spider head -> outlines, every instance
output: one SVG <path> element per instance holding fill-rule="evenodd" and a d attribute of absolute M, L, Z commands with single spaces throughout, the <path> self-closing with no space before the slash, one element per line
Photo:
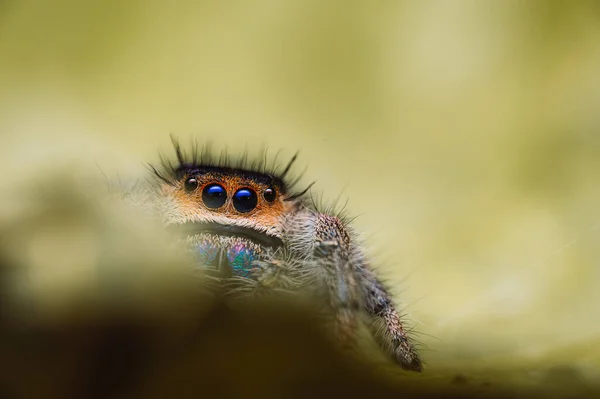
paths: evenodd
<path fill-rule="evenodd" d="M 191 223 L 207 225 L 212 224 L 238 231 L 247 230 L 250 235 L 264 236 L 265 239 L 274 238 L 281 238 L 281 218 L 290 209 L 290 205 L 283 182 L 273 176 L 229 168 L 213 167 L 194 167 L 182 171 L 173 184 L 165 186 L 164 190 L 175 202 L 178 209 L 178 215 L 171 222 L 176 224 Z"/>
<path fill-rule="evenodd" d="M 225 275 L 231 274 L 249 277 L 255 261 L 265 257 L 283 245 L 282 234 L 284 216 L 298 206 L 293 196 L 288 194 L 283 180 L 272 175 L 228 167 L 193 165 L 182 164 L 173 174 L 174 178 L 162 186 L 163 192 L 171 199 L 173 211 L 167 216 L 167 223 L 184 234 L 188 246 L 199 259 L 201 263 L 214 267 Z"/>

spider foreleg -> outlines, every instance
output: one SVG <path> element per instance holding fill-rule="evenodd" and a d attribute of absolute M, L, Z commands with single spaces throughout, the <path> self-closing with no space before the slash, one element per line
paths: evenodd
<path fill-rule="evenodd" d="M 361 271 L 361 275 L 365 292 L 366 304 L 366 310 L 372 318 L 371 328 L 373 333 L 383 349 L 390 355 L 405 369 L 419 372 L 422 371 L 422 362 L 408 335 L 392 298 L 388 291 L 372 270 L 364 266 Z"/>
<path fill-rule="evenodd" d="M 358 326 L 359 314 L 363 305 L 363 294 L 359 284 L 359 278 L 355 256 L 350 240 L 350 236 L 339 219 L 328 215 L 319 214 L 316 219 L 315 230 L 315 243 L 313 253 L 316 269 L 321 272 L 327 289 L 329 304 L 335 315 L 335 327 L 338 339 L 344 347 L 354 347 Z"/>

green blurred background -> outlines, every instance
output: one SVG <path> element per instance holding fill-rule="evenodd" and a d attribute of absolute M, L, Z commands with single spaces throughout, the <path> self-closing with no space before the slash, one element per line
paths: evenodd
<path fill-rule="evenodd" d="M 214 1 L 164 2 L 144 0 L 103 2 L 2 0 L 0 6 L 0 163 L 5 184 L 43 174 L 52 167 L 74 164 L 97 172 L 96 163 L 108 176 L 145 174 L 142 162 L 156 160 L 158 150 L 169 151 L 169 133 L 213 141 L 217 148 L 226 146 L 233 152 L 265 146 L 288 155 L 300 149 L 300 168 L 308 166 L 303 182 L 317 181 L 314 189 L 326 202 L 348 198 L 347 210 L 358 217 L 353 225 L 365 235 L 382 271 L 399 295 L 429 350 L 424 353 L 430 369 L 450 364 L 514 368 L 516 364 L 570 364 L 591 376 L 599 373 L 600 355 L 600 134 L 600 5 L 594 1 Z"/>

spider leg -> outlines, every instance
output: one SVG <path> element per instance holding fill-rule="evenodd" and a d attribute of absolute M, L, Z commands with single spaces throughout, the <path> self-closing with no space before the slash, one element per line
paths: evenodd
<path fill-rule="evenodd" d="M 315 275 L 313 281 L 326 283 L 329 304 L 335 314 L 336 328 L 343 345 L 352 346 L 355 339 L 359 321 L 359 314 L 367 312 L 371 319 L 371 331 L 383 349 L 406 370 L 421 371 L 422 363 L 408 336 L 390 293 L 369 267 L 361 249 L 351 239 L 350 234 L 339 218 L 324 214 L 308 213 L 309 217 L 298 217 L 289 227 L 298 238 L 292 240 L 291 248 L 302 249 L 301 255 L 312 262 Z"/>
<path fill-rule="evenodd" d="M 360 269 L 366 301 L 366 309 L 368 313 L 372 318 L 371 329 L 377 339 L 384 350 L 390 355 L 405 369 L 419 372 L 422 371 L 422 362 L 417 352 L 411 343 L 400 316 L 388 291 L 372 270 L 365 266 Z"/>
<path fill-rule="evenodd" d="M 335 315 L 335 327 L 338 339 L 344 347 L 354 347 L 358 325 L 358 316 L 363 306 L 363 294 L 361 289 L 355 256 L 349 235 L 342 223 L 337 217 L 321 214 L 317 214 L 315 222 L 313 256 L 315 270 L 319 271 L 326 285 L 328 296 L 329 304 Z"/>

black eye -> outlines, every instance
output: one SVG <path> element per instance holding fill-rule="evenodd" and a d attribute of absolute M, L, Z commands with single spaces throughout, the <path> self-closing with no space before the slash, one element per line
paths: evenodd
<path fill-rule="evenodd" d="M 189 193 L 195 190 L 198 186 L 198 182 L 195 178 L 191 177 L 185 180 L 184 186 L 185 190 Z"/>
<path fill-rule="evenodd" d="M 236 210 L 242 213 L 249 212 L 255 208 L 257 204 L 257 196 L 255 191 L 249 188 L 241 188 L 234 193 L 233 200 L 233 204 Z"/>
<path fill-rule="evenodd" d="M 202 196 L 203 201 L 205 205 L 209 208 L 214 209 L 219 208 L 225 204 L 227 196 L 226 191 L 221 185 L 215 184 L 209 184 L 203 189 Z"/>
<path fill-rule="evenodd" d="M 264 191 L 263 195 L 266 201 L 267 200 L 269 202 L 273 202 L 276 198 L 276 193 L 274 189 L 272 188 L 268 188 Z"/>

